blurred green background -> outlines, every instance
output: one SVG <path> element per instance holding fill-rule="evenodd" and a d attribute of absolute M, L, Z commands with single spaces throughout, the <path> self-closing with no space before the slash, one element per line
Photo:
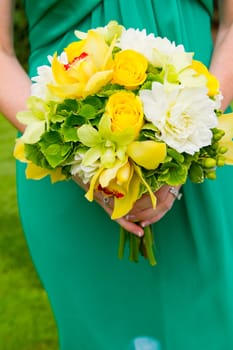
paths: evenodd
<path fill-rule="evenodd" d="M 42 287 L 33 266 L 24 238 L 18 215 L 16 198 L 15 177 L 15 162 L 12 155 L 16 135 L 16 131 L 0 114 L 0 350 L 57 350 L 57 336 L 55 324 L 46 293 Z M 16 9 L 14 17 L 15 27 L 15 49 L 18 56 L 26 71 L 27 69 L 28 46 L 27 35 L 27 24 L 21 2 L 16 0 Z"/>

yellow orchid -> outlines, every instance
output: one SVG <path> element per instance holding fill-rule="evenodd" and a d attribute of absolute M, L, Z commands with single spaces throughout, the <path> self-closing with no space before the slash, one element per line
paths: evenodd
<path fill-rule="evenodd" d="M 137 164 L 145 168 L 146 169 L 156 169 L 159 165 L 162 161 L 163 162 L 166 156 L 166 144 L 163 142 L 158 142 L 151 140 L 148 140 L 144 141 L 134 141 L 128 145 L 127 149 L 127 153 L 135 162 Z"/>
<path fill-rule="evenodd" d="M 219 82 L 215 76 L 211 74 L 207 68 L 202 62 L 195 60 L 193 60 L 192 63 L 191 68 L 193 68 L 196 72 L 205 76 L 207 80 L 206 87 L 207 85 L 208 91 L 208 95 L 214 97 L 212 96 L 216 96 L 219 92 L 219 86 L 220 88 Z"/>
<path fill-rule="evenodd" d="M 97 189 L 103 191 L 107 195 L 114 197 L 114 207 L 113 212 L 111 218 L 116 219 L 121 217 L 125 215 L 132 209 L 133 205 L 138 198 L 139 194 L 141 180 L 137 174 L 134 170 L 134 166 L 127 160 L 124 162 L 117 161 L 114 167 L 108 169 L 101 167 L 96 173 L 91 180 L 89 189 L 85 196 L 91 202 L 94 198 L 94 190 Z"/>
<path fill-rule="evenodd" d="M 127 157 L 125 161 L 116 160 L 115 165 L 110 168 L 101 167 L 92 178 L 88 192 L 86 194 L 86 198 L 90 201 L 92 201 L 94 197 L 94 190 L 97 188 L 103 192 L 108 195 L 114 196 L 114 198 L 118 198 L 122 199 L 124 197 L 128 194 L 129 190 L 130 183 L 133 176 L 134 170 L 133 166 L 129 162 Z M 129 203 L 130 210 L 132 206 L 132 203 Z"/>
<path fill-rule="evenodd" d="M 52 93 L 61 98 L 83 98 L 89 95 L 94 94 L 97 92 L 112 79 L 113 73 L 113 67 L 112 52 L 115 42 L 113 41 L 110 46 L 106 44 L 104 38 L 97 32 L 93 30 L 89 30 L 87 38 L 79 42 L 72 42 L 64 51 L 67 53 L 68 63 L 64 65 L 58 58 L 56 53 L 53 57 L 52 64 L 52 72 L 55 80 L 55 84 L 48 84 L 48 88 Z"/>
<path fill-rule="evenodd" d="M 232 165 L 233 165 L 233 140 L 232 142 L 233 136 L 233 113 L 226 113 L 228 114 L 224 114 L 219 117 L 218 118 L 218 128 L 222 130 L 224 130 L 225 134 L 221 139 L 219 142 L 220 146 L 226 147 L 228 152 L 224 153 L 225 160 L 225 164 Z"/>
<path fill-rule="evenodd" d="M 128 190 L 124 197 L 120 198 L 114 197 L 114 208 L 111 217 L 113 220 L 124 216 L 125 215 L 131 210 L 139 195 L 140 187 L 141 182 L 139 177 L 136 172 L 133 172 L 133 175 L 129 184 Z"/>
<path fill-rule="evenodd" d="M 107 169 L 103 167 L 98 170 L 91 180 L 89 189 L 85 195 L 85 196 L 89 201 L 93 201 L 94 197 L 94 190 L 97 189 L 103 191 L 107 195 L 114 197 L 114 206 L 111 218 L 113 219 L 117 219 L 124 216 L 132 209 L 134 204 L 139 198 L 140 192 L 140 187 L 142 183 L 147 190 L 151 198 L 153 208 L 157 207 L 156 206 L 156 198 L 150 187 L 147 183 L 142 174 L 141 169 L 130 161 L 131 160 L 126 159 L 124 163 L 117 161 L 114 167 Z"/>

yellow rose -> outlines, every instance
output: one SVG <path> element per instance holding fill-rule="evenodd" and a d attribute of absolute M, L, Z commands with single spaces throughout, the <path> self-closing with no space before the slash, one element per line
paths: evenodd
<path fill-rule="evenodd" d="M 137 137 L 143 124 L 143 108 L 142 103 L 139 97 L 134 94 L 135 93 L 125 91 L 121 91 L 111 95 L 107 103 L 106 108 L 106 113 L 110 116 L 111 120 L 111 125 L 112 131 L 122 131 L 128 128 L 133 128 L 135 133 L 135 138 Z"/>
<path fill-rule="evenodd" d="M 208 91 L 208 95 L 213 97 L 219 93 L 219 82 L 215 76 L 211 74 L 205 65 L 199 61 L 195 60 L 193 60 L 192 63 L 192 67 L 196 72 L 205 76 L 207 80 L 206 87 L 207 85 Z"/>
<path fill-rule="evenodd" d="M 147 76 L 146 71 L 147 71 L 148 63 L 147 59 L 141 54 L 135 51 L 131 50 L 126 50 L 118 52 L 115 56 L 114 60 L 114 64 L 113 83 L 121 85 L 129 89 L 135 89 L 144 82 Z"/>

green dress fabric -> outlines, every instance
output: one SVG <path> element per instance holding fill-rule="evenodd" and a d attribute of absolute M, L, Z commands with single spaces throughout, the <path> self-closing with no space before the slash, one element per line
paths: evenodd
<path fill-rule="evenodd" d="M 176 201 L 172 209 L 154 228 L 156 246 L 157 266 L 151 267 L 143 257 L 138 264 L 131 263 L 126 258 L 118 261 L 117 252 L 119 228 L 96 203 L 89 203 L 84 197 L 84 192 L 72 181 L 53 184 L 47 179 L 36 181 L 25 179 L 23 164 L 17 163 L 18 200 L 22 222 L 29 247 L 36 269 L 48 293 L 57 323 L 61 350 L 103 350 L 156 349 L 149 345 L 139 346 L 139 337 L 148 337 L 158 340 L 161 350 L 225 350 L 233 348 L 233 272 L 233 224 L 232 205 L 233 189 L 232 185 L 233 167 L 224 167 L 218 171 L 218 179 L 214 181 L 209 180 L 200 185 L 188 183 L 182 189 L 184 195 L 181 201 Z M 210 26 L 210 18 L 212 11 L 212 1 L 176 0 L 84 0 L 24 0 L 29 22 L 31 50 L 30 61 L 30 75 L 35 75 L 37 66 L 47 63 L 47 56 L 60 51 L 74 38 L 73 29 L 85 30 L 105 24 L 113 18 L 128 27 L 140 28 L 183 44 L 188 51 L 196 52 L 195 57 L 208 65 L 212 49 Z"/>

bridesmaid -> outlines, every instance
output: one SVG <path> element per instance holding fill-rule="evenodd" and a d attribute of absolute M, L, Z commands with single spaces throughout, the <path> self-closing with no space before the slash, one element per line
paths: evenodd
<path fill-rule="evenodd" d="M 157 194 L 158 202 L 156 210 L 151 209 L 149 197 L 145 196 L 135 204 L 131 214 L 141 225 L 122 217 L 116 222 L 110 220 L 111 209 L 105 206 L 101 194 L 97 195 L 95 203 L 89 203 L 84 197 L 83 188 L 72 181 L 51 185 L 48 178 L 37 182 L 25 179 L 23 164 L 17 164 L 17 183 L 19 208 L 26 239 L 36 268 L 50 299 L 58 329 L 61 350 L 102 350 L 155 349 L 160 344 L 162 350 L 216 350 L 233 348 L 233 300 L 233 284 L 232 267 L 233 263 L 232 206 L 233 188 L 232 184 L 233 170 L 226 167 L 220 171 L 217 180 L 200 185 L 186 184 L 182 189 L 184 195 L 181 201 L 177 201 L 165 185 Z M 114 19 L 128 27 L 141 28 L 184 45 L 186 50 L 195 52 L 195 57 L 210 66 L 210 71 L 218 77 L 223 95 L 222 110 L 226 109 L 233 98 L 233 76 L 232 63 L 233 41 L 233 4 L 231 0 L 220 0 L 220 24 L 213 49 L 211 33 L 211 19 L 213 12 L 213 2 L 209 0 L 168 0 L 164 1 L 150 0 L 75 0 L 24 0 L 29 26 L 30 51 L 29 64 L 29 75 L 24 72 L 14 53 L 12 38 L 12 17 L 14 0 L 0 0 L 0 73 L 1 77 L 0 110 L 21 133 L 24 127 L 16 120 L 16 113 L 25 107 L 25 102 L 30 93 L 31 83 L 29 76 L 34 76 L 38 66 L 47 63 L 47 56 L 59 51 L 74 39 L 74 29 L 86 30 L 92 27 L 101 26 Z M 138 265 L 118 260 L 116 254 L 118 239 L 119 224 L 138 236 L 143 233 L 142 226 L 154 223 L 158 265 L 151 268 L 143 258 Z"/>

